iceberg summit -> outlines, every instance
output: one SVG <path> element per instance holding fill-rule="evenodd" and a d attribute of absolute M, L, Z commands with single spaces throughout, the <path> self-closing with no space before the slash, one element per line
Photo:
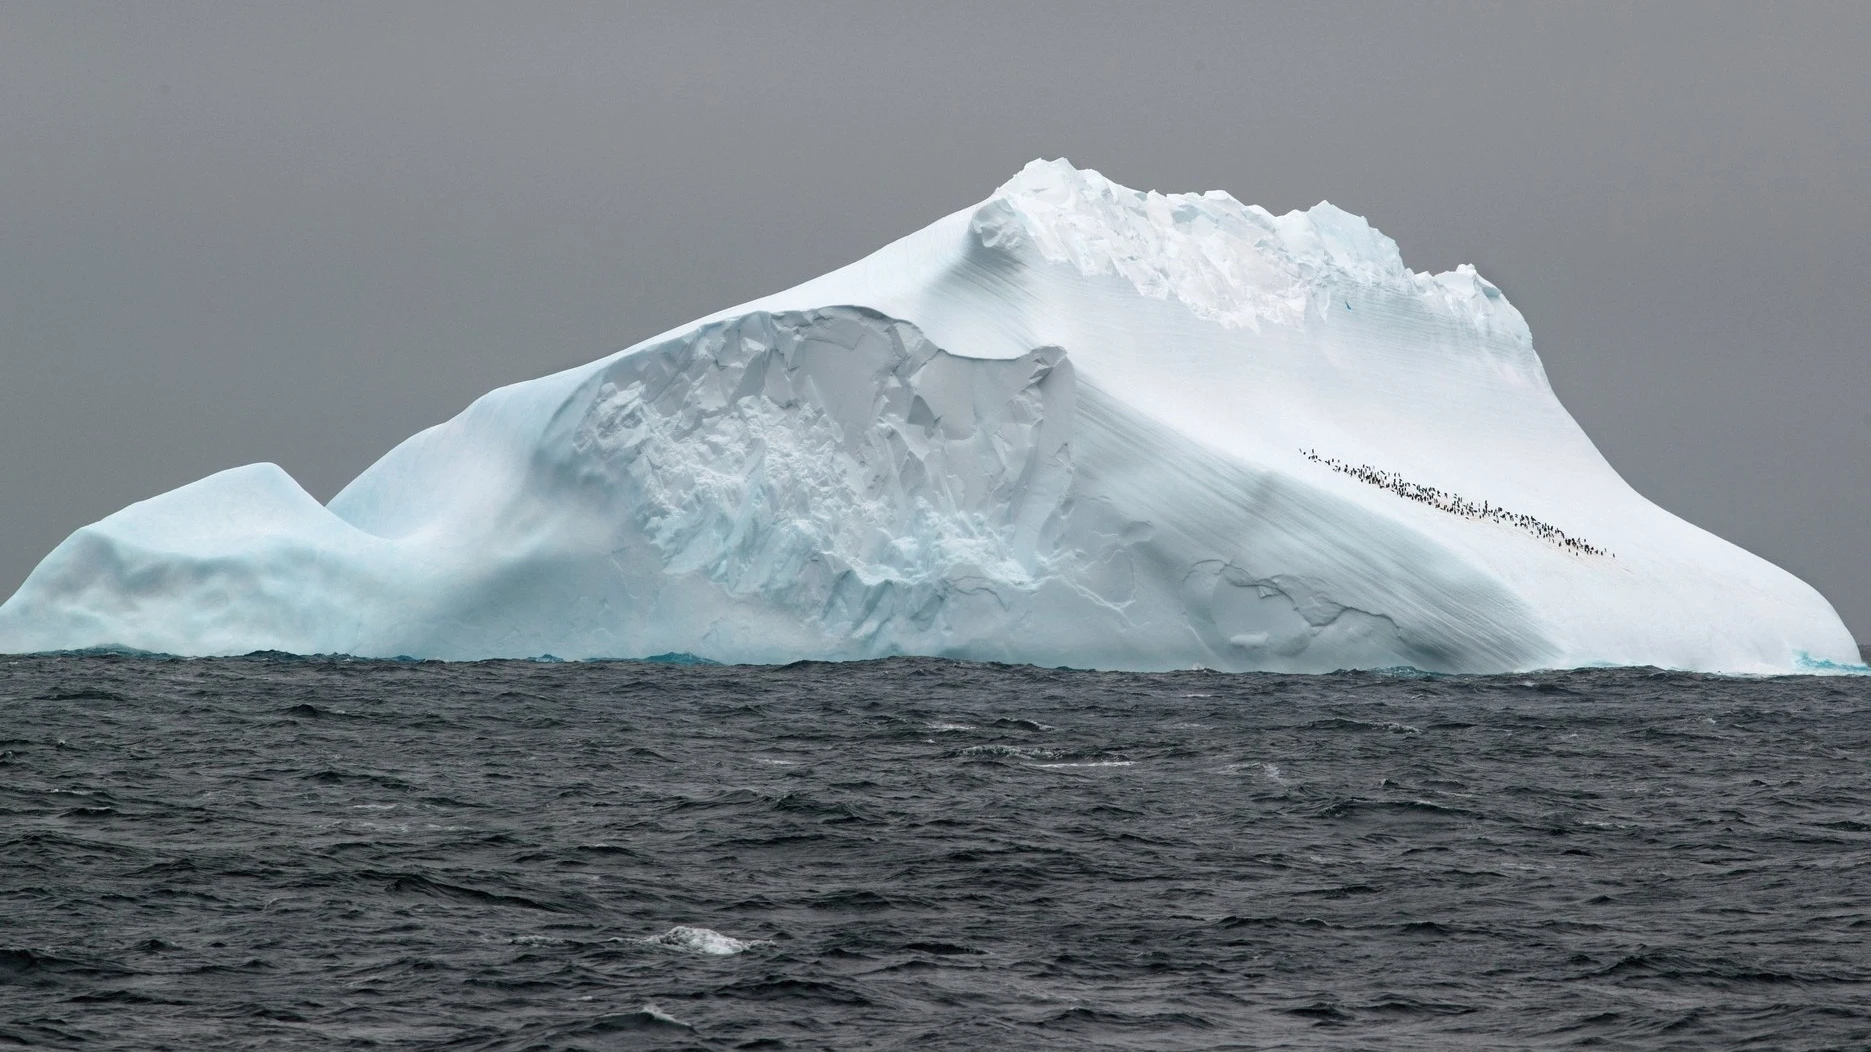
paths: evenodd
<path fill-rule="evenodd" d="M 1055 160 L 1032 163 L 990 197 L 822 278 L 703 319 L 583 367 L 500 389 L 393 449 L 323 506 L 271 463 L 234 468 L 126 508 L 69 536 L 0 610 L 0 653 L 122 648 L 190 656 L 275 651 L 425 658 L 633 658 L 678 653 L 730 663 L 920 655 L 1096 668 L 1319 671 L 1400 666 L 1461 673 L 1610 664 L 1763 674 L 1858 661 L 1856 645 L 1827 600 L 1794 576 L 1664 511 L 1628 487 L 1553 395 L 1522 315 L 1470 266 L 1431 276 L 1406 269 L 1394 241 L 1330 203 L 1278 216 L 1222 193 L 1145 194 Z"/>

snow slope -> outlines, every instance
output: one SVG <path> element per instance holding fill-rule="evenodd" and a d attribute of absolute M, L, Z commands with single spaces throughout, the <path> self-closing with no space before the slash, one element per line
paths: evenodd
<path fill-rule="evenodd" d="M 498 390 L 391 451 L 323 508 L 274 465 L 239 467 L 133 506 L 72 534 L 0 610 L 0 651 L 118 646 L 188 655 L 274 650 L 428 657 L 641 657 L 677 651 L 728 662 L 923 654 L 1096 667 L 1317 670 L 1405 665 L 1458 672 L 1612 663 L 1763 673 L 1858 660 L 1853 641 L 1826 600 L 1793 576 L 1659 509 L 1624 484 L 1552 394 L 1521 314 L 1470 267 L 1432 276 L 1407 270 L 1393 241 L 1329 203 L 1278 217 L 1225 195 L 1137 193 L 1063 162 L 1034 162 L 988 199 L 831 274 L 663 335 L 584 367 Z"/>

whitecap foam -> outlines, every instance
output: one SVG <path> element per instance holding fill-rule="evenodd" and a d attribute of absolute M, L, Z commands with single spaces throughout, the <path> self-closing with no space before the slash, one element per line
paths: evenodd
<path fill-rule="evenodd" d="M 1285 785 L 1289 784 L 1288 780 L 1284 777 L 1278 765 L 1257 761 L 1248 761 L 1242 763 L 1226 765 L 1223 770 L 1231 772 L 1258 770 L 1268 780 L 1280 785 Z"/>
<path fill-rule="evenodd" d="M 1004 757 L 1018 759 L 1054 759 L 1062 754 L 1057 749 L 1032 748 L 996 743 L 972 746 L 961 750 L 959 755 L 970 757 Z"/>
<path fill-rule="evenodd" d="M 693 1029 L 693 1025 L 689 1023 L 678 1019 L 664 1012 L 653 1004 L 646 1003 L 640 1011 L 642 1015 L 652 1022 L 688 1029 Z"/>
<path fill-rule="evenodd" d="M 1125 767 L 1134 765 L 1135 761 L 1084 761 L 1077 762 L 1039 763 L 1031 766 L 1050 769 L 1059 768 L 1086 768 Z"/>
<path fill-rule="evenodd" d="M 994 727 L 1044 732 L 1057 730 L 1055 726 L 1027 718 L 1021 717 L 999 717 L 992 722 Z"/>
<path fill-rule="evenodd" d="M 659 935 L 635 941 L 645 944 L 714 956 L 731 956 L 765 944 L 765 940 L 744 940 L 735 938 L 707 928 L 678 925 Z"/>

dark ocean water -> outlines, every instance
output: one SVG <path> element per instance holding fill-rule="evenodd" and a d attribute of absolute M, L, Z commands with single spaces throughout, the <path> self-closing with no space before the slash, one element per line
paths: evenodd
<path fill-rule="evenodd" d="M 1871 1049 L 1871 678 L 1735 680 L 1627 669 L 1490 678 L 1085 673 L 910 660 L 774 668 L 94 658 L 0 659 L 0 1046 L 105 1049 L 1089 1049 Z"/>

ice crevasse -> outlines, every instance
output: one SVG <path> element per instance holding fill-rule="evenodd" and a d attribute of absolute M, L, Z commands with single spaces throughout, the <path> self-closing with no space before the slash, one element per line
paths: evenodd
<path fill-rule="evenodd" d="M 273 464 L 232 468 L 77 529 L 0 609 L 0 652 L 116 647 L 188 656 L 277 651 L 455 659 L 500 657 L 627 658 L 679 652 L 731 663 L 921 655 L 1120 669 L 1328 670 L 1400 666 L 1467 673 L 1610 664 L 1738 672 L 1796 671 L 1814 662 L 1855 663 L 1856 645 L 1827 601 L 1796 577 L 1656 507 L 1622 481 L 1553 395 L 1521 314 L 1469 266 L 1435 276 L 1407 270 L 1393 240 L 1330 204 L 1278 216 L 1223 194 L 1144 194 L 1061 161 L 1033 163 L 988 198 L 826 276 L 668 332 L 589 365 L 490 392 L 454 418 L 405 440 L 323 506 Z"/>

